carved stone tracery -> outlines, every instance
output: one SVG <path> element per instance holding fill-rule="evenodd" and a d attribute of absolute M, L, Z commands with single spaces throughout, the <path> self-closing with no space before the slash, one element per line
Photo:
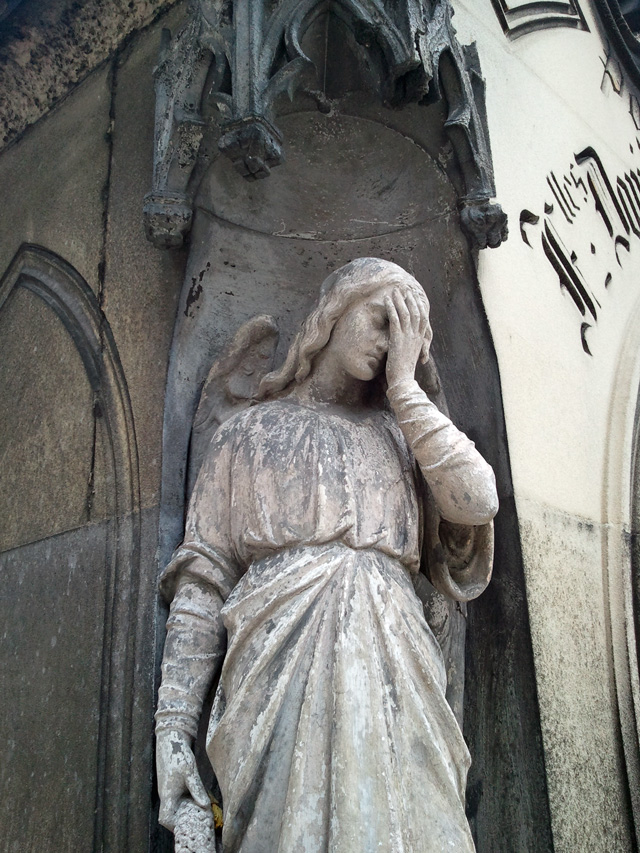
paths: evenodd
<path fill-rule="evenodd" d="M 250 181 L 265 177 L 284 160 L 284 141 L 276 123 L 279 99 L 301 90 L 317 99 L 320 111 L 327 110 L 321 93 L 314 90 L 316 68 L 301 46 L 304 34 L 319 15 L 330 11 L 345 22 L 380 69 L 380 96 L 386 104 L 430 103 L 443 98 L 447 106 L 445 125 L 458 159 L 464 182 L 464 194 L 460 199 L 462 225 L 481 248 L 498 245 L 507 236 L 506 217 L 498 205 L 489 203 L 495 192 L 484 105 L 484 87 L 475 46 L 460 46 L 451 22 L 453 11 L 447 0 L 430 3 L 417 0 L 256 0 L 250 3 L 231 0 L 194 0 L 188 22 L 173 40 L 166 32 L 156 73 L 156 131 L 153 188 L 145 200 L 145 223 L 149 240 L 162 247 L 179 246 L 191 226 L 192 198 L 199 171 L 196 166 L 208 158 L 201 144 L 208 120 L 203 116 L 214 107 L 219 130 L 218 149 L 230 158 L 238 173 Z"/>

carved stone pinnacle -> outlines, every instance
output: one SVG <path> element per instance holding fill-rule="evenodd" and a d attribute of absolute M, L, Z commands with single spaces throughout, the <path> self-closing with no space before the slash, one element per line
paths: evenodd
<path fill-rule="evenodd" d="M 189 210 L 199 180 L 191 178 L 203 174 L 195 166 L 209 162 L 200 145 L 208 124 L 219 126 L 218 149 L 230 158 L 236 170 L 248 181 L 266 177 L 284 160 L 283 139 L 275 124 L 278 99 L 302 89 L 313 94 L 314 65 L 301 48 L 304 35 L 324 3 L 344 20 L 380 68 L 380 100 L 398 107 L 410 102 L 425 103 L 444 98 L 448 113 L 444 123 L 460 165 L 466 198 L 482 201 L 463 202 L 462 225 L 480 248 L 495 247 L 507 238 L 506 217 L 498 205 L 489 202 L 495 192 L 484 101 L 484 86 L 475 45 L 460 46 L 451 21 L 453 10 L 448 0 L 344 0 L 251 0 L 193 0 L 186 26 L 172 39 L 167 33 L 156 72 L 156 123 L 153 189 L 145 204 L 146 234 L 158 247 L 180 246 L 191 222 Z M 214 106 L 218 119 L 204 119 Z M 327 112 L 327 104 L 319 102 L 321 110 Z"/>

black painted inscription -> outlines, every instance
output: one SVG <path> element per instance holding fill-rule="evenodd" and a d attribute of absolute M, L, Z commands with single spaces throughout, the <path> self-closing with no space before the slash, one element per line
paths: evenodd
<path fill-rule="evenodd" d="M 513 39 L 538 30 L 550 28 L 565 27 L 587 31 L 589 29 L 579 4 L 578 0 L 568 0 L 564 2 L 556 0 L 492 0 L 492 5 L 504 32 L 508 38 Z"/>
<path fill-rule="evenodd" d="M 604 304 L 602 300 L 615 282 L 616 274 L 627 265 L 632 241 L 640 237 L 640 168 L 633 168 L 620 175 L 610 175 L 594 147 L 587 147 L 575 154 L 574 161 L 561 176 L 551 171 L 547 177 L 548 194 L 542 216 L 524 208 L 520 214 L 520 233 L 524 242 L 533 249 L 539 244 L 557 276 L 560 287 L 569 295 L 579 315 L 579 336 L 584 353 L 592 356 L 587 333 L 596 325 Z M 584 214 L 590 211 L 604 227 L 590 229 L 585 252 L 570 248 L 572 235 L 578 243 L 584 242 L 586 224 Z M 640 143 L 637 139 L 631 151 L 638 156 Z"/>

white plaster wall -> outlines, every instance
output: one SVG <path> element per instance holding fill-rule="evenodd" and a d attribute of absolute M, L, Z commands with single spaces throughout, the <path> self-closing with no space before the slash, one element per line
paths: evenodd
<path fill-rule="evenodd" d="M 576 153 L 593 146 L 612 180 L 640 164 L 637 130 L 629 112 L 629 88 L 624 82 L 618 94 L 604 71 L 607 47 L 589 6 L 581 4 L 591 32 L 562 28 L 540 30 L 509 41 L 488 0 L 455 0 L 455 22 L 462 44 L 476 40 L 487 87 L 487 105 L 498 197 L 510 218 L 510 238 L 501 248 L 480 253 L 479 279 L 499 362 L 516 503 L 519 514 L 556 852 L 631 850 L 629 800 L 623 763 L 618 703 L 625 703 L 627 734 L 634 728 L 628 673 L 621 673 L 626 652 L 624 581 L 629 564 L 622 541 L 629 522 L 630 435 L 638 386 L 631 318 L 640 311 L 640 240 L 614 223 L 614 235 L 620 231 L 629 241 L 629 251 L 621 249 L 618 263 L 613 243 L 589 193 L 581 195 L 574 221 L 569 225 L 550 190 L 546 177 L 574 174 L 586 179 L 586 168 L 575 163 Z M 555 205 L 549 219 L 599 303 L 596 319 L 581 316 L 543 251 L 541 243 L 545 202 Z M 525 226 L 531 247 L 520 238 L 519 217 L 524 208 L 541 217 L 537 224 Z M 591 324 L 585 335 L 591 356 L 583 350 L 581 323 Z M 608 288 L 604 284 L 606 272 L 612 273 Z"/>

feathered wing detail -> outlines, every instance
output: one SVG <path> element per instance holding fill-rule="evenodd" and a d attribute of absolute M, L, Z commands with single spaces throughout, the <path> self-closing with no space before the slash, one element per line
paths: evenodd
<path fill-rule="evenodd" d="M 256 315 L 241 326 L 211 366 L 203 387 L 193 423 L 190 445 L 187 484 L 187 499 L 191 494 L 201 465 L 212 437 L 220 425 L 235 413 L 249 406 L 253 402 L 262 378 L 273 369 L 279 334 L 276 322 L 270 315 Z"/>

